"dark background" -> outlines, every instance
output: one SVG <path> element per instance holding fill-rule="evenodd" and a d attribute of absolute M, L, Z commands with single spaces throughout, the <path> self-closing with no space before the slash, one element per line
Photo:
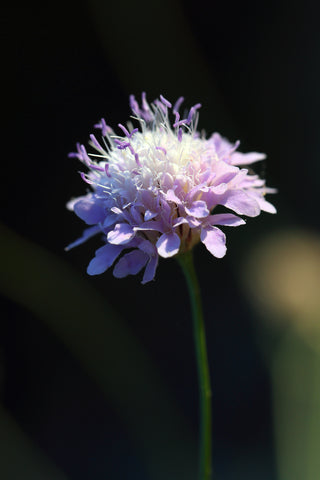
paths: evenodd
<path fill-rule="evenodd" d="M 37 290 L 41 284 L 38 301 L 67 305 L 74 336 L 78 336 L 77 324 L 92 331 L 91 345 L 99 344 L 95 310 L 90 318 L 80 317 L 81 305 L 97 295 L 113 309 L 138 340 L 185 424 L 194 445 L 197 437 L 197 384 L 187 292 L 178 265 L 174 260 L 161 261 L 155 282 L 142 287 L 137 277 L 115 280 L 110 271 L 100 277 L 86 278 L 85 268 L 99 242 L 95 240 L 67 254 L 62 249 L 82 232 L 82 222 L 64 208 L 70 197 L 83 194 L 86 189 L 78 174 L 79 163 L 66 157 L 77 141 L 86 142 L 95 122 L 103 116 L 113 127 L 129 118 L 128 96 L 146 91 L 150 101 L 161 94 L 172 101 L 182 94 L 188 106 L 201 101 L 200 126 L 210 133 L 217 130 L 232 141 L 240 139 L 242 151 L 265 151 L 269 159 L 256 169 L 271 185 L 279 187 L 279 194 L 272 199 L 279 211 L 277 216 L 263 214 L 237 231 L 228 232 L 228 254 L 224 260 L 213 259 L 201 245 L 194 250 L 203 294 L 213 390 L 214 464 L 218 479 L 277 480 L 273 434 L 270 375 L 257 339 L 255 314 L 245 298 L 239 280 L 239 270 L 250 248 L 274 230 L 296 226 L 315 230 L 319 229 L 318 200 L 319 158 L 319 122 L 320 39 L 315 1 L 225 1 L 104 2 L 97 0 L 89 2 L 53 2 L 45 6 L 3 7 L 2 47 L 3 114 L 6 132 L 2 140 L 2 215 L 3 229 L 2 263 L 7 265 L 2 281 L 3 314 L 1 324 L 2 404 L 28 440 L 71 480 L 157 478 L 155 462 L 166 464 L 165 453 L 148 463 L 128 427 L 125 404 L 118 404 L 85 366 L 86 360 L 75 355 L 63 333 L 63 323 L 58 333 L 46 319 L 46 304 L 37 309 Z M 146 404 L 152 384 L 136 384 L 128 368 L 128 379 L 122 378 L 129 411 L 143 416 L 145 410 L 132 405 L 137 399 Z M 112 370 L 118 363 L 134 362 L 135 352 L 124 351 L 120 335 L 109 362 L 102 370 Z M 166 479 L 189 478 L 182 467 L 162 468 Z M 5 471 L 3 480 L 34 477 L 21 467 L 21 478 L 13 467 Z M 170 443 L 172 419 L 163 428 L 163 445 Z M 72 290 L 73 277 L 81 283 L 83 295 Z M 186 470 L 192 472 L 193 461 L 185 455 Z M 108 337 L 103 352 L 114 341 Z M 79 345 L 87 344 L 84 336 Z"/>

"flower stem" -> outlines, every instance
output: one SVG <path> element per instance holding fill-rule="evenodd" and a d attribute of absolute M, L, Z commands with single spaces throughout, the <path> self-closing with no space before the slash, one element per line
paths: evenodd
<path fill-rule="evenodd" d="M 205 333 L 205 328 L 202 307 L 200 288 L 194 266 L 192 250 L 178 256 L 177 258 L 185 276 L 188 287 L 192 309 L 194 337 L 197 364 L 199 387 L 200 411 L 199 454 L 199 480 L 210 480 L 212 472 L 211 450 L 212 446 L 211 431 L 211 395 L 210 380 Z"/>

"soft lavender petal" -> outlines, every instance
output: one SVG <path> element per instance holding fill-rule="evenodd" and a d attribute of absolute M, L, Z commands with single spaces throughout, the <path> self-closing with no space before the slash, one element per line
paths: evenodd
<path fill-rule="evenodd" d="M 116 223 L 117 219 L 118 219 L 118 215 L 116 214 L 110 213 L 112 214 L 107 215 L 102 224 L 104 228 L 105 228 L 109 227 L 115 223 Z"/>
<path fill-rule="evenodd" d="M 66 247 L 65 246 L 65 251 L 68 251 L 82 244 L 88 240 L 90 238 L 100 232 L 101 232 L 100 226 L 94 226 L 84 230 L 82 236 L 78 238 L 78 239 L 71 243 Z"/>
<path fill-rule="evenodd" d="M 260 207 L 262 211 L 273 214 L 277 213 L 277 211 L 275 207 L 269 202 L 265 200 L 264 196 L 261 196 L 257 194 L 250 193 L 255 200 L 256 200 Z"/>
<path fill-rule="evenodd" d="M 180 242 L 181 244 L 180 238 L 176 233 L 172 232 L 173 233 L 165 233 L 161 235 L 156 244 L 157 249 L 160 256 L 167 258 L 175 255 L 179 252 Z"/>
<path fill-rule="evenodd" d="M 231 164 L 236 166 L 239 165 L 249 165 L 258 161 L 264 160 L 266 157 L 266 155 L 262 153 L 254 152 L 246 153 L 234 152 L 231 156 Z"/>
<path fill-rule="evenodd" d="M 113 271 L 113 275 L 117 278 L 122 278 L 128 275 L 134 275 L 138 273 L 145 265 L 149 257 L 146 253 L 140 250 L 135 250 L 128 253 L 122 257 L 116 265 Z"/>
<path fill-rule="evenodd" d="M 225 234 L 219 229 L 215 227 L 211 226 L 210 227 L 202 228 L 200 236 L 202 243 L 204 244 L 211 254 L 218 258 L 222 258 L 226 252 L 226 244 L 225 246 L 226 239 Z"/>
<path fill-rule="evenodd" d="M 207 203 L 201 200 L 199 200 L 193 202 L 190 207 L 185 207 L 185 210 L 188 215 L 198 218 L 202 218 L 206 217 L 210 213 L 207 207 Z"/>
<path fill-rule="evenodd" d="M 135 235 L 135 231 L 134 231 L 132 226 L 126 223 L 120 223 L 116 224 L 113 230 L 109 232 L 107 236 L 108 242 L 114 245 L 123 245 L 128 243 Z"/>
<path fill-rule="evenodd" d="M 188 220 L 185 218 L 183 217 L 180 217 L 176 218 L 173 222 L 173 224 L 172 224 L 174 228 L 179 226 L 183 224 L 188 224 Z"/>
<path fill-rule="evenodd" d="M 226 213 L 227 214 L 215 214 L 210 216 L 208 220 L 206 220 L 206 223 L 212 225 L 236 226 L 239 226 L 245 224 L 245 221 L 241 218 L 235 215 Z"/>
<path fill-rule="evenodd" d="M 90 262 L 87 268 L 87 273 L 90 275 L 97 275 L 103 273 L 112 265 L 123 249 L 123 246 L 113 245 L 107 244 L 100 248 L 95 252 L 95 256 Z"/>
<path fill-rule="evenodd" d="M 158 212 L 153 212 L 150 210 L 146 210 L 144 214 L 144 220 L 147 221 L 151 220 L 152 219 L 158 215 Z"/>
<path fill-rule="evenodd" d="M 218 203 L 223 205 L 241 215 L 245 215 L 250 217 L 254 217 L 260 214 L 261 210 L 256 200 L 241 190 L 230 190 L 225 194 L 223 199 Z"/>
<path fill-rule="evenodd" d="M 155 275 L 158 263 L 158 261 L 159 257 L 157 253 L 156 255 L 152 256 L 148 262 L 146 266 L 142 282 L 140 283 L 144 284 L 153 280 Z"/>
<path fill-rule="evenodd" d="M 172 189 L 170 189 L 166 192 L 165 197 L 167 201 L 176 203 L 177 205 L 181 205 L 181 203 L 182 203 L 180 199 L 175 193 Z"/>
<path fill-rule="evenodd" d="M 106 213 L 104 208 L 102 204 L 97 202 L 97 200 L 92 197 L 91 199 L 82 199 L 75 203 L 73 207 L 75 214 L 83 220 L 89 225 L 93 225 L 103 221 Z"/>
<path fill-rule="evenodd" d="M 227 183 L 231 181 L 239 172 L 239 168 L 235 166 L 233 166 L 224 161 L 221 160 L 216 163 L 215 168 L 215 177 L 213 183 L 216 186 L 222 183 Z"/>
<path fill-rule="evenodd" d="M 140 226 L 133 227 L 133 230 L 136 231 L 148 231 L 148 230 L 152 231 L 156 231 L 163 232 L 164 227 L 162 221 L 152 220 L 150 221 L 144 222 L 139 225 Z"/>

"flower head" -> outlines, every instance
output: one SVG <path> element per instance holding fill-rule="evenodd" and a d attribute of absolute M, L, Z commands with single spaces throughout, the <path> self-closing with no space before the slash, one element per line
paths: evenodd
<path fill-rule="evenodd" d="M 141 128 L 134 128 L 130 121 L 126 126 L 119 124 L 118 136 L 102 119 L 95 127 L 101 130 L 101 141 L 91 134 L 89 142 L 95 153 L 88 153 L 83 145 L 77 144 L 77 152 L 69 155 L 78 158 L 88 169 L 88 173 L 81 173 L 82 178 L 90 187 L 90 192 L 69 202 L 68 208 L 89 225 L 81 237 L 66 248 L 69 249 L 81 244 L 94 235 L 102 232 L 105 244 L 97 250 L 87 269 L 89 275 L 101 274 L 117 261 L 113 271 L 115 277 L 121 278 L 144 269 L 142 284 L 154 279 L 159 257 L 170 257 L 189 250 L 200 240 L 214 257 L 222 258 L 226 252 L 226 238 L 219 226 L 238 226 L 245 223 L 239 215 L 255 217 L 263 210 L 270 213 L 276 213 L 275 207 L 265 200 L 265 194 L 275 192 L 265 186 L 265 181 L 243 167 L 265 158 L 264 154 L 253 152 L 244 154 L 237 151 L 240 142 L 232 144 L 215 132 L 208 140 L 197 131 L 199 103 L 195 105 L 183 115 L 179 113 L 183 98 L 179 98 L 174 106 L 162 96 L 149 105 L 143 93 L 141 107 L 133 96 L 129 97 L 134 119 L 139 122 Z M 218 205 L 225 207 L 226 213 L 213 213 Z"/>

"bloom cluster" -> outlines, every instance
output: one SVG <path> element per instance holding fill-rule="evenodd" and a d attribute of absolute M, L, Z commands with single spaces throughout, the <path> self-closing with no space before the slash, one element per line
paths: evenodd
<path fill-rule="evenodd" d="M 144 93 L 140 106 L 133 95 L 129 98 L 134 120 L 139 122 L 141 128 L 134 128 L 130 121 L 126 126 L 118 124 L 121 135 L 117 135 L 102 119 L 95 127 L 101 130 L 101 141 L 91 134 L 89 143 L 96 153 L 88 153 L 84 145 L 77 144 L 77 152 L 68 155 L 77 158 L 88 168 L 88 173 L 81 173 L 82 178 L 91 188 L 90 192 L 69 202 L 68 208 L 89 225 L 81 237 L 66 248 L 69 249 L 79 245 L 95 234 L 102 233 L 105 244 L 97 250 L 87 269 L 89 275 L 101 274 L 117 261 L 113 271 L 114 276 L 118 278 L 137 273 L 144 268 L 142 284 L 154 279 L 159 257 L 170 257 L 189 250 L 200 240 L 214 257 L 222 258 L 226 252 L 226 238 L 219 226 L 239 226 L 246 222 L 239 216 L 256 217 L 262 210 L 271 213 L 276 213 L 274 206 L 265 200 L 265 194 L 275 192 L 265 186 L 265 181 L 242 166 L 251 164 L 265 158 L 264 154 L 253 152 L 244 154 L 237 151 L 240 142 L 232 144 L 217 133 L 207 139 L 197 131 L 198 110 L 202 105 L 196 104 L 182 116 L 179 111 L 184 98 L 180 97 L 174 106 L 162 96 L 149 105 L 147 101 Z M 213 213 L 218 204 L 235 213 Z"/>

